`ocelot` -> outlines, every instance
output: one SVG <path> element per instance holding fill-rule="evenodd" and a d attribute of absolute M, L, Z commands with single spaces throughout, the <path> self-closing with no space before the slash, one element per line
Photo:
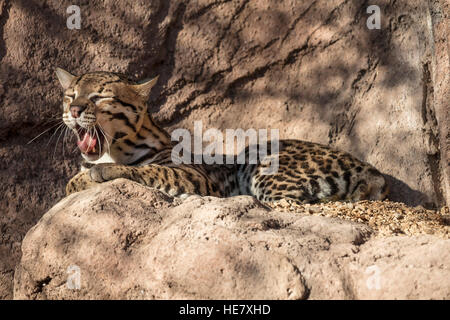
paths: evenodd
<path fill-rule="evenodd" d="M 320 144 L 296 140 L 280 140 L 277 154 L 268 153 L 269 157 L 278 156 L 278 170 L 272 174 L 265 174 L 267 163 L 221 164 L 178 164 L 172 161 L 172 153 L 173 143 L 168 133 L 157 125 L 147 111 L 147 102 L 150 91 L 156 82 L 157 78 L 139 83 L 134 82 L 119 74 L 108 72 L 94 72 L 76 76 L 58 68 L 56 73 L 64 90 L 63 107 L 63 121 L 77 137 L 77 144 L 84 160 L 81 171 L 69 181 L 66 187 L 67 194 L 80 191 L 103 182 L 119 178 L 125 178 L 160 190 L 172 196 L 183 197 L 192 194 L 207 196 L 227 197 L 237 195 L 251 195 L 262 201 L 269 202 L 284 199 L 301 203 L 310 203 L 341 200 L 356 201 L 365 199 L 376 200 L 384 199 L 388 192 L 388 187 L 382 174 L 369 164 L 361 161 L 351 155 Z M 245 151 L 248 159 L 249 145 Z"/>

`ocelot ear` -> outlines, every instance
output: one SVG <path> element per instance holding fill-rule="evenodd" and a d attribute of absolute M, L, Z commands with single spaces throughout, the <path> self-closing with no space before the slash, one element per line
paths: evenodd
<path fill-rule="evenodd" d="M 156 84 L 159 77 L 159 75 L 154 78 L 150 80 L 145 80 L 139 84 L 133 85 L 132 86 L 135 91 L 136 92 L 142 97 L 146 100 L 147 100 L 150 94 L 152 87 Z"/>
<path fill-rule="evenodd" d="M 78 77 L 70 73 L 58 67 L 57 67 L 55 71 L 59 81 L 61 84 L 64 90 L 66 90 L 70 85 L 74 78 Z"/>

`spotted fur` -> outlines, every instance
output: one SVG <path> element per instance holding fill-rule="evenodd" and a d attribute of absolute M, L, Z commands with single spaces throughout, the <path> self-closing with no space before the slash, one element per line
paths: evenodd
<path fill-rule="evenodd" d="M 67 126 L 82 140 L 81 134 L 98 137 L 95 152 L 83 153 L 84 162 L 81 172 L 70 180 L 65 190 L 69 194 L 83 190 L 99 183 L 119 178 L 126 178 L 160 190 L 170 195 L 182 197 L 192 194 L 226 197 L 236 195 L 252 195 L 262 201 L 277 201 L 283 199 L 306 203 L 340 200 L 356 201 L 365 199 L 380 200 L 386 197 L 388 190 L 384 177 L 372 166 L 359 160 L 347 153 L 335 150 L 320 144 L 296 140 L 281 140 L 278 154 L 268 154 L 268 156 L 279 156 L 279 170 L 271 175 L 263 174 L 268 165 L 262 163 L 250 164 L 248 160 L 249 146 L 245 151 L 247 160 L 245 164 L 226 165 L 222 164 L 207 165 L 185 164 L 178 165 L 171 161 L 173 145 L 167 132 L 155 124 L 147 112 L 147 100 L 152 86 L 156 83 L 156 79 L 139 83 L 132 82 L 122 75 L 106 72 L 87 73 L 81 76 L 75 76 L 61 69 L 57 69 L 57 75 L 65 91 L 63 102 L 63 119 Z"/>

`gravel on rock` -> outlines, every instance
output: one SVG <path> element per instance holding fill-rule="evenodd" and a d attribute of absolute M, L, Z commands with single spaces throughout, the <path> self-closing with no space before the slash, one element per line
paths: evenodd
<path fill-rule="evenodd" d="M 386 201 L 361 201 L 353 203 L 349 202 L 333 202 L 317 204 L 300 204 L 284 200 L 272 203 L 264 203 L 268 206 L 276 210 L 296 213 L 316 215 L 328 217 L 334 217 L 366 224 L 370 226 L 376 232 L 376 236 L 405 235 L 411 236 L 416 235 L 427 234 L 439 236 L 449 240 L 450 237 L 450 215 L 448 205 L 438 210 L 430 210 L 420 206 L 414 208 L 398 202 Z"/>

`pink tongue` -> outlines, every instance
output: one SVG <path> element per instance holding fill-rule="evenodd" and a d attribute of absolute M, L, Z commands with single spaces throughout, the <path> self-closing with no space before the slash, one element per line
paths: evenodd
<path fill-rule="evenodd" d="M 84 136 L 82 141 L 77 141 L 77 144 L 82 153 L 88 153 L 92 152 L 96 145 L 97 141 L 95 137 L 92 137 L 86 132 Z"/>

